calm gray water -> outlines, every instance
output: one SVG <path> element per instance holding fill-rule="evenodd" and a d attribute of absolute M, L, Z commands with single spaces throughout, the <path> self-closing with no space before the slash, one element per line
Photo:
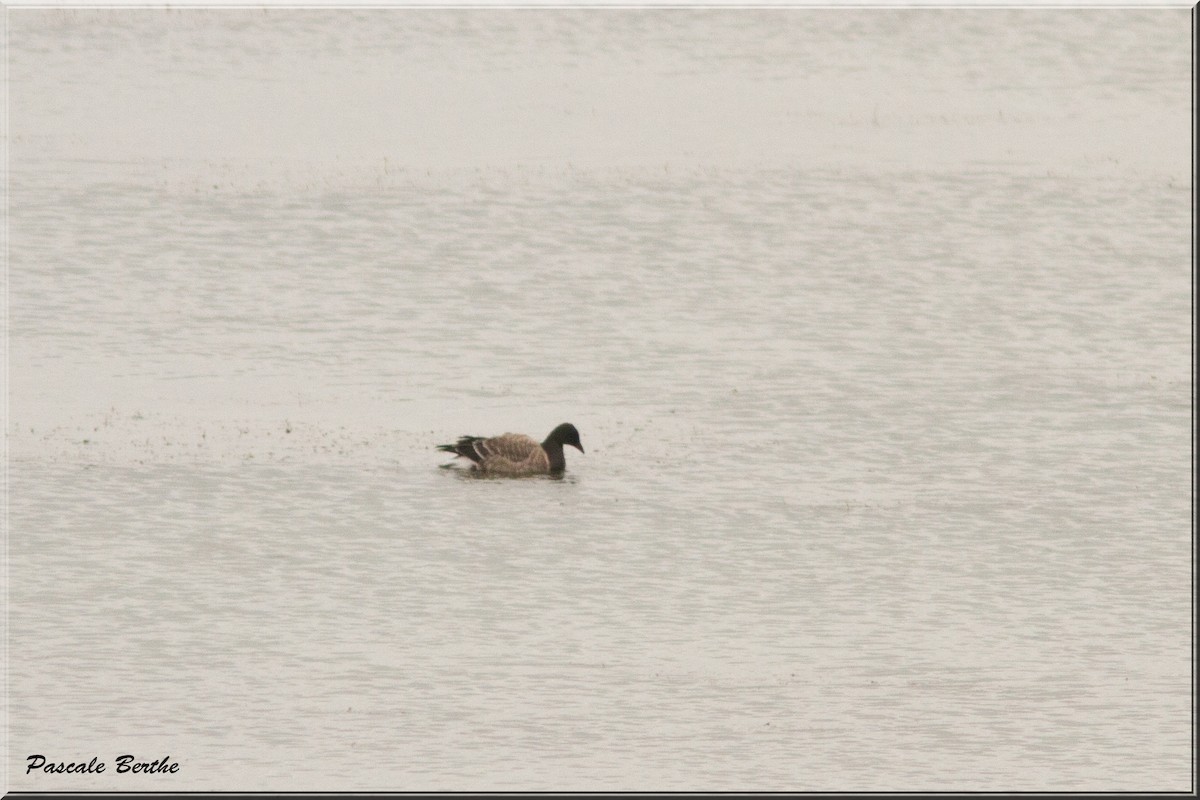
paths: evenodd
<path fill-rule="evenodd" d="M 8 787 L 19 790 L 524 789 L 1190 790 L 1191 692 L 1189 10 L 391 11 L 69 11 L 9 10 Z M 476 480 L 449 468 L 434 446 L 464 434 L 545 433 L 564 420 L 579 426 L 587 455 L 570 450 L 564 479 Z M 30 753 L 55 761 L 106 760 L 104 775 L 24 774 Z M 120 753 L 179 762 L 175 775 L 115 775 Z"/>

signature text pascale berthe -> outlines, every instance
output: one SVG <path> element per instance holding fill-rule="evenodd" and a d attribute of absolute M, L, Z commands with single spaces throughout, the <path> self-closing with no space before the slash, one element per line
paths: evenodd
<path fill-rule="evenodd" d="M 89 761 L 58 762 L 50 761 L 42 754 L 27 755 L 26 775 L 34 771 L 55 774 L 97 774 L 106 772 L 107 764 L 94 755 Z M 128 753 L 115 758 L 116 774 L 129 773 L 149 774 L 176 773 L 179 769 L 179 763 L 171 761 L 169 756 L 151 761 L 141 761 Z"/>

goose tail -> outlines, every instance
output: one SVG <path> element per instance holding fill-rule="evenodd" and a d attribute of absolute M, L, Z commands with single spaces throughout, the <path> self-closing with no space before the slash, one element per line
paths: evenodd
<path fill-rule="evenodd" d="M 476 442 L 481 440 L 483 437 L 469 436 L 463 436 L 454 444 L 449 444 L 437 445 L 436 450 L 444 452 L 453 453 L 457 456 L 467 458 L 478 463 L 480 459 L 479 455 L 474 446 Z"/>

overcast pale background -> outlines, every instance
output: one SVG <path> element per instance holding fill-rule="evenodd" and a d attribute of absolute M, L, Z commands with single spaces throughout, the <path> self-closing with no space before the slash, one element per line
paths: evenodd
<path fill-rule="evenodd" d="M 8 514 L 9 788 L 20 790 L 588 789 L 1189 790 L 1191 783 L 1189 10 L 9 10 Z M 433 447 L 463 434 L 545 433 L 564 420 L 578 425 L 588 454 L 570 451 L 564 480 L 475 480 L 449 469 Z M 24 775 L 28 754 L 110 763 L 102 776 Z M 119 754 L 179 761 L 174 776 L 116 776 Z"/>

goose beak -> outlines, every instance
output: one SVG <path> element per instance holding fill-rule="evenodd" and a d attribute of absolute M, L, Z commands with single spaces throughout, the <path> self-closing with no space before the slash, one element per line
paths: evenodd
<path fill-rule="evenodd" d="M 581 453 L 585 452 L 583 447 L 582 444 L 577 444 L 579 445 L 574 445 Z"/>

